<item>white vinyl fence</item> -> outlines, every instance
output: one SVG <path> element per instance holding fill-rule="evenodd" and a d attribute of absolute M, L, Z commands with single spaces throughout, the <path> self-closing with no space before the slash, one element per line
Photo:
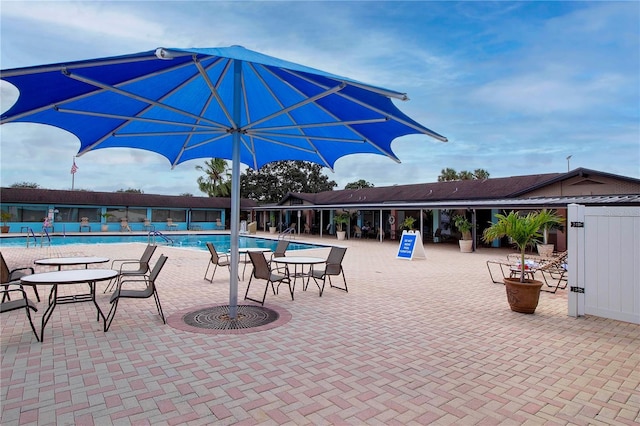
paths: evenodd
<path fill-rule="evenodd" d="M 640 324 L 640 207 L 589 207 L 573 204 L 568 209 L 568 260 L 569 270 L 568 279 L 569 295 L 568 308 L 570 316 L 591 315 Z"/>

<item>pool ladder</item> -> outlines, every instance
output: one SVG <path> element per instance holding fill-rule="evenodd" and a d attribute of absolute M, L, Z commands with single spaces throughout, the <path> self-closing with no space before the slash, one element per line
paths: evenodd
<path fill-rule="evenodd" d="M 174 241 L 163 234 L 159 231 L 150 231 L 148 234 L 148 243 L 151 244 L 155 245 L 156 243 L 156 237 L 159 237 L 167 243 L 167 244 L 172 245 L 174 244 Z"/>
<path fill-rule="evenodd" d="M 28 229 L 27 227 L 26 242 L 26 247 L 28 248 L 30 244 L 30 239 L 33 238 L 34 247 L 36 244 L 37 246 L 37 239 L 35 233 L 31 227 L 29 227 Z M 48 245 L 50 248 L 51 244 L 51 239 L 46 228 L 42 228 L 44 229 L 40 235 L 40 247 L 44 246 L 43 245 L 45 236 L 46 236 Z"/>

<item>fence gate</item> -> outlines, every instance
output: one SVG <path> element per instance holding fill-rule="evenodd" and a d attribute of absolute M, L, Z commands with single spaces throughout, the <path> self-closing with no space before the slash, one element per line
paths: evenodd
<path fill-rule="evenodd" d="M 588 207 L 571 204 L 568 213 L 568 225 L 569 303 L 569 316 L 592 315 L 640 324 L 640 207 Z"/>

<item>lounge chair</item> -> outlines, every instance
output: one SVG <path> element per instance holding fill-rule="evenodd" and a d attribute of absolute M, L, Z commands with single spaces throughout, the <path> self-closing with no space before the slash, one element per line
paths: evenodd
<path fill-rule="evenodd" d="M 177 230 L 178 228 L 177 224 L 173 223 L 173 222 L 172 218 L 167 218 L 166 229 L 170 231 L 173 230 Z"/>
<path fill-rule="evenodd" d="M 88 217 L 82 217 L 80 222 L 79 231 L 80 232 L 82 232 L 83 228 L 87 228 L 90 233 L 91 231 L 91 226 L 90 226 Z"/>
<path fill-rule="evenodd" d="M 143 221 L 143 229 L 146 231 L 155 231 L 155 227 L 150 221 L 147 217 Z"/>
<path fill-rule="evenodd" d="M 118 275 L 116 279 L 112 280 L 103 292 L 105 293 L 115 286 L 115 284 L 123 279 L 123 277 L 144 276 L 148 274 L 150 268 L 149 263 L 157 247 L 156 245 L 148 244 L 143 253 L 140 259 L 116 259 L 112 261 L 111 268 L 118 271 Z"/>
<path fill-rule="evenodd" d="M 567 251 L 558 253 L 558 256 L 546 257 L 528 255 L 524 257 L 526 266 L 525 273 L 526 278 L 533 279 L 537 279 L 539 274 L 547 287 L 540 288 L 543 291 L 554 293 L 559 289 L 564 289 L 567 285 Z M 505 259 L 491 259 L 486 261 L 487 266 L 491 279 L 493 283 L 503 283 L 503 281 L 497 281 L 492 274 L 499 269 L 503 279 L 508 277 L 513 278 L 518 277 L 520 273 L 521 254 L 517 253 L 509 253 Z"/>
<path fill-rule="evenodd" d="M 19 281 L 21 277 L 34 273 L 34 267 L 25 267 L 17 268 L 10 270 L 4 258 L 0 252 L 0 284 L 8 284 L 17 281 Z M 32 285 L 37 301 L 40 302 L 40 298 L 37 289 L 36 285 Z M 10 293 L 4 293 L 2 300 L 4 303 L 5 299 L 10 299 Z"/>
<path fill-rule="evenodd" d="M 220 253 L 216 251 L 215 246 L 211 242 L 207 242 L 206 245 L 210 253 L 211 257 L 204 275 L 204 279 L 212 282 L 216 271 L 218 266 L 225 266 L 230 269 L 230 256 L 226 253 Z M 207 278 L 208 270 L 213 263 L 214 269 L 211 278 Z"/>
<path fill-rule="evenodd" d="M 31 315 L 31 310 L 37 313 L 37 309 L 34 303 L 28 299 L 22 284 L 18 281 L 14 281 L 1 286 L 0 291 L 2 294 L 2 301 L 0 304 L 0 313 L 10 312 L 11 311 L 21 309 L 25 309 L 31 328 L 38 342 L 39 340 Z M 12 300 L 10 294 L 14 296 Z"/>
<path fill-rule="evenodd" d="M 123 232 L 131 232 L 131 229 L 127 218 L 121 218 L 120 221 L 120 231 Z"/>
<path fill-rule="evenodd" d="M 324 290 L 326 279 L 328 278 L 330 283 L 330 287 L 339 289 L 348 292 L 346 280 L 342 266 L 342 261 L 346 253 L 347 248 L 343 247 L 335 247 L 334 245 L 331 249 L 327 259 L 325 269 L 313 269 L 312 276 L 317 285 L 319 280 L 322 280 L 322 286 L 318 285 L 320 292 L 320 296 L 322 296 Z M 331 280 L 331 276 L 337 276 L 341 274 L 344 283 L 344 287 L 341 287 L 333 285 Z"/>
<path fill-rule="evenodd" d="M 274 273 L 270 267 L 265 257 L 263 252 L 247 252 L 253 265 L 253 270 L 246 290 L 244 299 L 253 301 L 264 305 L 269 285 L 270 283 L 275 296 L 277 291 L 274 285 L 276 282 L 278 286 L 285 281 L 288 285 L 292 300 L 294 299 L 293 290 L 291 285 L 291 281 L 287 275 L 282 275 Z M 265 285 L 263 294 L 261 299 L 248 297 L 252 281 L 255 277 L 256 281 L 257 279 L 265 280 Z"/>
<path fill-rule="evenodd" d="M 166 324 L 166 320 L 163 314 L 156 286 L 156 280 L 167 259 L 165 255 L 161 255 L 148 276 L 144 275 L 137 278 L 128 278 L 119 281 L 115 290 L 110 299 L 111 308 L 105 319 L 104 329 L 105 333 L 109 328 L 115 316 L 119 300 L 125 298 L 131 298 L 138 299 L 154 297 L 158 312 L 164 324 Z M 145 285 L 144 289 L 123 289 L 124 284 L 134 283 L 135 282 L 143 282 Z"/>

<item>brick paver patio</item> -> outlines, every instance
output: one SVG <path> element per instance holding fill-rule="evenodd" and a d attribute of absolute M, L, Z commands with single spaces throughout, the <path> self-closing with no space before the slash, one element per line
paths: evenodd
<path fill-rule="evenodd" d="M 109 333 L 103 332 L 91 303 L 58 306 L 47 326 L 44 343 L 37 343 L 22 311 L 1 314 L 1 425 L 100 424 L 188 424 L 389 425 L 456 424 L 461 425 L 525 424 L 628 425 L 640 423 L 640 326 L 596 317 L 567 317 L 567 290 L 542 295 L 536 315 L 526 315 L 510 312 L 502 285 L 490 282 L 484 261 L 507 254 L 499 249 L 484 249 L 465 255 L 454 245 L 426 245 L 426 260 L 396 260 L 397 242 L 350 240 L 344 263 L 350 293 L 327 288 L 321 299 L 312 284 L 306 293 L 296 286 L 296 299 L 292 302 L 286 290 L 267 297 L 267 305 L 287 311 L 292 317 L 279 327 L 242 334 L 193 333 L 161 323 L 152 299 L 122 301 Z M 180 314 L 198 307 L 228 302 L 228 270 L 219 269 L 212 284 L 202 279 L 209 257 L 208 252 L 162 246 L 155 252 L 170 257 L 157 283 L 162 304 L 170 323 L 181 322 Z M 2 248 L 2 252 L 11 267 L 30 265 L 34 259 L 48 256 L 95 255 L 117 258 L 137 258 L 143 252 L 143 244 L 66 246 L 53 248 Z M 109 294 L 99 294 L 98 304 L 108 311 Z M 318 243 L 337 244 L 335 238 L 310 238 Z M 35 317 L 37 331 L 45 303 L 41 302 Z M 329 248 L 315 249 L 310 253 L 326 257 Z M 239 284 L 240 303 L 249 277 Z"/>

